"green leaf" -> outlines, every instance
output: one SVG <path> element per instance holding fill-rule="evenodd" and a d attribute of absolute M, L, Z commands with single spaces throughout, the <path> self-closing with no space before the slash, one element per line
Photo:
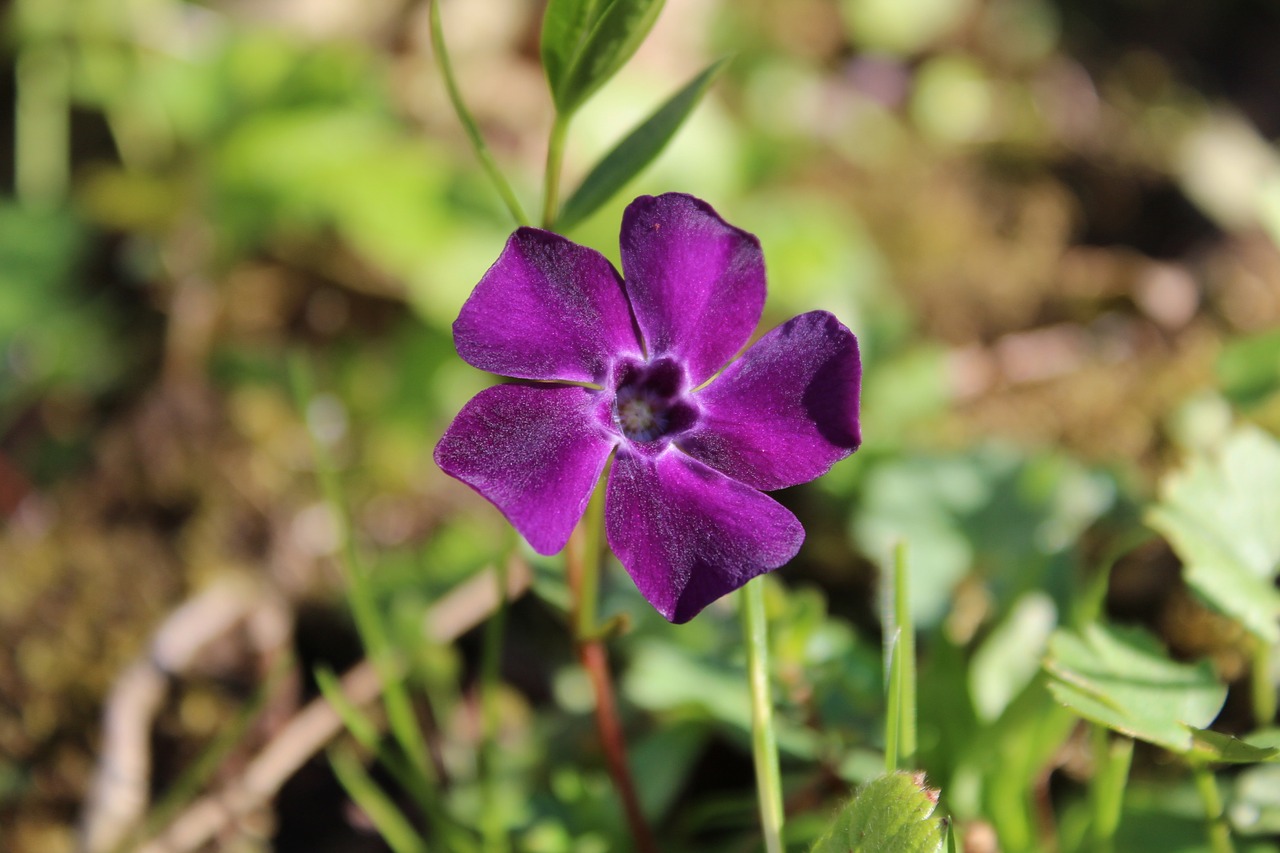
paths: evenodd
<path fill-rule="evenodd" d="M 584 220 L 616 194 L 658 156 L 681 126 L 723 68 L 728 59 L 721 59 L 711 64 L 675 94 L 617 144 L 593 169 L 565 204 L 557 223 L 558 228 L 563 231 Z"/>
<path fill-rule="evenodd" d="M 1280 497 L 1280 443 L 1254 427 L 1239 428 L 1216 454 L 1198 454 L 1180 471 L 1169 476 L 1162 485 L 1162 501 L 1148 513 L 1148 524 L 1166 536 L 1184 563 L 1186 582 L 1209 604 L 1241 622 L 1244 627 L 1268 644 L 1280 643 L 1280 595 L 1274 586 L 1280 555 Z"/>
<path fill-rule="evenodd" d="M 1183 664 L 1170 660 L 1153 636 L 1140 629 L 1107 628 L 1096 624 L 1087 627 L 1082 635 L 1059 630 L 1051 639 L 1045 667 L 1051 678 L 1049 688 L 1056 699 L 1086 719 L 1141 740 L 1159 745 L 1184 755 L 1193 750 L 1193 735 L 1189 727 L 1204 728 L 1215 718 L 1226 698 L 1226 687 L 1218 682 L 1211 663 Z"/>
<path fill-rule="evenodd" d="M 1042 591 L 1032 591 L 1018 600 L 1007 617 L 990 634 L 974 654 L 969 669 L 969 687 L 978 716 L 989 723 L 996 720 L 1010 703 L 1039 673 L 1041 659 L 1057 620 L 1056 609 L 1052 599 Z"/>
<path fill-rule="evenodd" d="M 663 0 L 612 0 L 591 23 L 590 29 L 565 69 L 559 82 L 552 91 L 557 111 L 563 115 L 570 115 L 621 68 L 636 51 L 654 24 L 663 6 Z"/>
<path fill-rule="evenodd" d="M 1196 755 L 1210 762 L 1239 763 L 1258 763 L 1271 760 L 1280 750 L 1275 747 L 1260 746 L 1222 733 L 1206 729 L 1191 727 Z"/>
<path fill-rule="evenodd" d="M 937 853 L 943 845 L 943 828 L 941 819 L 933 818 L 939 791 L 925 787 L 923 773 L 913 774 L 898 772 L 879 777 L 861 787 L 850 802 L 836 816 L 830 828 L 811 848 L 811 853 Z"/>
<path fill-rule="evenodd" d="M 565 72 L 594 21 L 600 0 L 549 0 L 544 13 L 540 44 L 541 59 L 551 91 L 555 93 L 562 84 Z"/>
<path fill-rule="evenodd" d="M 1216 371 L 1222 386 L 1223 393 L 1233 402 L 1246 407 L 1258 405 L 1280 390 L 1280 331 L 1271 331 L 1227 343 L 1217 361 Z"/>

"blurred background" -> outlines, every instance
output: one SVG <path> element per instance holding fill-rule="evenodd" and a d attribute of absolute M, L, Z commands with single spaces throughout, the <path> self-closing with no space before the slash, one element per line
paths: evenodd
<path fill-rule="evenodd" d="M 509 554 L 515 540 L 493 508 L 434 468 L 432 446 L 460 405 L 492 380 L 455 357 L 449 324 L 513 226 L 471 154 L 434 68 L 423 0 L 8 0 L 0 56 L 0 848 L 15 853 L 62 853 L 115 808 L 110 774 L 129 768 L 157 829 L 207 791 L 232 783 L 314 693 L 313 667 L 344 669 L 361 659 L 334 560 L 343 532 L 317 484 L 307 426 L 331 449 L 381 605 L 431 702 L 424 714 L 459 813 L 474 809 L 479 612 L 464 606 L 454 635 L 423 632 L 442 596 Z M 573 121 L 565 173 L 569 189 L 620 136 L 713 58 L 734 60 L 663 156 L 624 193 L 569 235 L 615 259 L 621 209 L 637 193 L 692 192 L 762 240 L 770 274 L 765 329 L 805 309 L 830 309 L 859 334 L 865 361 L 863 449 L 821 481 L 779 495 L 805 522 L 808 544 L 771 589 L 790 808 L 818 822 L 848 786 L 874 772 L 881 700 L 876 572 L 899 537 L 911 543 L 914 609 L 922 632 L 922 758 L 953 812 L 976 828 L 966 850 L 1036 849 L 1034 823 L 994 810 L 990 763 L 1016 744 L 988 740 L 984 756 L 966 753 L 1032 680 L 1047 632 L 1118 553 L 1104 601 L 1109 614 L 1153 628 L 1181 657 L 1211 656 L 1226 680 L 1244 678 L 1240 635 L 1180 586 L 1176 557 L 1139 524 L 1164 472 L 1242 419 L 1280 430 L 1280 97 L 1280 7 L 1268 0 L 679 0 L 668 4 L 640 54 Z M 726 607 L 677 629 L 661 623 L 615 567 L 606 580 L 604 612 L 627 612 L 634 628 L 615 645 L 623 707 L 646 804 L 670 850 L 751 850 L 752 796 L 737 621 Z M 589 719 L 590 693 L 574 664 L 556 563 L 519 550 L 534 587 L 512 606 L 503 660 L 503 800 L 518 850 L 625 850 Z M 541 4 L 530 0 L 445 0 L 444 27 L 464 93 L 526 209 L 535 209 L 552 110 L 537 58 Z M 317 752 L 248 814 L 185 849 L 336 851 L 383 849 Z M 1028 772 L 1043 803 L 1066 802 L 1086 770 L 1071 762 L 1069 728 Z M 298 402 L 287 379 L 290 356 L 312 364 L 315 391 Z M 1165 785 L 1157 757 L 1138 755 L 1136 777 Z M 132 694 L 124 676 L 141 666 L 148 689 Z"/>

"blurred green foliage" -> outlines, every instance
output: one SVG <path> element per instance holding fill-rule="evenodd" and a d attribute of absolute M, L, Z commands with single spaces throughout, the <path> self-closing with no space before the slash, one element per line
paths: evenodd
<path fill-rule="evenodd" d="M 735 54 L 650 170 L 612 174 L 622 192 L 596 209 L 570 207 L 572 237 L 616 259 L 620 210 L 638 192 L 692 191 L 762 239 L 771 282 L 765 324 L 820 306 L 858 332 L 865 361 L 863 449 L 820 482 L 780 494 L 810 531 L 800 559 L 767 582 L 778 725 L 793 851 L 818 843 L 840 805 L 883 770 L 885 696 L 875 596 L 894 544 L 911 544 L 911 604 L 919 636 L 919 761 L 965 849 L 1096 851 L 1097 788 L 1111 766 L 1090 725 L 1139 738 L 1111 846 L 1127 853 L 1208 850 L 1192 763 L 1214 770 L 1240 850 L 1277 850 L 1276 768 L 1267 750 L 1274 742 L 1280 336 L 1275 98 L 1249 87 L 1278 73 L 1273 45 L 1254 46 L 1275 16 L 1245 1 L 1165 14 L 1150 4 L 935 0 L 639 4 L 641 24 L 663 9 L 644 47 L 619 30 L 591 42 L 569 25 L 548 89 L 539 67 L 537 3 L 442 4 L 462 87 L 518 196 L 531 201 L 555 104 L 574 116 L 565 165 L 568 187 L 704 67 Z M 324 615 L 313 663 L 339 667 L 357 655 L 333 570 L 338 523 L 318 495 L 306 427 L 331 450 L 369 571 L 369 592 L 400 654 L 441 772 L 440 809 L 468 829 L 494 820 L 510 849 L 551 852 L 626 849 L 625 827 L 593 736 L 590 690 L 569 646 L 562 560 L 529 554 L 490 506 L 436 472 L 430 450 L 450 416 L 489 380 L 455 358 L 448 328 L 512 225 L 454 123 L 429 54 L 421 4 L 392 2 L 344 10 L 176 0 L 16 0 L 8 9 L 4 80 L 13 80 L 14 173 L 0 204 L 0 765 L 0 846 L 19 853 L 69 850 L 95 754 L 93 726 L 113 671 L 144 650 L 158 614 L 215 576 L 250 574 L 299 612 L 318 606 Z M 611 645 L 638 792 L 668 851 L 752 850 L 756 828 L 741 631 L 729 604 L 675 630 L 646 606 L 616 564 L 605 573 L 602 613 L 626 617 Z M 511 605 L 495 693 L 499 722 L 492 750 L 481 734 L 483 627 L 448 645 L 430 639 L 428 615 L 445 594 L 513 556 L 533 569 L 532 591 Z M 309 849 L 298 826 L 334 814 L 333 850 L 363 843 L 335 785 L 304 809 L 280 799 L 275 840 L 244 849 Z M 162 791 L 207 735 L 182 708 L 168 710 L 152 788 Z M 315 364 L 317 392 L 298 412 L 284 376 L 290 351 Z M 619 73 L 604 87 L 573 71 L 591 64 Z M 226 705 L 242 701 L 228 676 L 213 689 Z M 374 750 L 354 754 L 381 786 Z"/>

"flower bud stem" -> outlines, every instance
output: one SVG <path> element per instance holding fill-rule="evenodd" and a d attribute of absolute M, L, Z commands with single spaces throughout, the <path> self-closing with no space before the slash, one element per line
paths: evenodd
<path fill-rule="evenodd" d="M 545 175 L 544 204 L 542 227 L 547 230 L 554 230 L 555 223 L 559 210 L 559 190 L 566 138 L 571 114 L 557 113 L 549 136 Z"/>

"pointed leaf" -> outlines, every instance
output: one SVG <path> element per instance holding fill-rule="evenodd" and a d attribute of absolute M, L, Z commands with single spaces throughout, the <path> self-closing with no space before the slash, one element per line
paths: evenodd
<path fill-rule="evenodd" d="M 1246 427 L 1234 433 L 1216 455 L 1201 454 L 1163 482 L 1162 500 L 1148 515 L 1148 524 L 1166 536 L 1184 563 L 1187 583 L 1212 606 L 1240 621 L 1247 629 L 1268 644 L 1280 643 L 1280 595 L 1273 586 L 1280 563 L 1280 458 L 1280 443 L 1256 428 Z"/>
<path fill-rule="evenodd" d="M 664 0 L 611 0 L 593 21 L 590 30 L 562 74 L 559 84 L 552 91 L 557 111 L 563 115 L 571 114 L 618 71 L 634 54 L 656 21 Z"/>
<path fill-rule="evenodd" d="M 1139 629 L 1106 628 L 1095 624 L 1087 627 L 1082 635 L 1058 630 L 1050 641 L 1050 652 L 1044 666 L 1052 678 L 1048 686 L 1056 699 L 1086 719 L 1128 735 L 1186 755 L 1194 746 L 1190 727 L 1203 728 L 1213 721 L 1226 698 L 1226 687 L 1218 682 L 1211 663 L 1183 664 L 1172 661 L 1152 636 Z"/>
<path fill-rule="evenodd" d="M 1280 751 L 1275 747 L 1260 746 L 1223 733 L 1206 729 L 1191 727 L 1195 751 L 1198 756 L 1213 762 L 1236 763 L 1258 763 L 1272 760 Z"/>
<path fill-rule="evenodd" d="M 623 188 L 658 156 L 684 122 L 728 61 L 722 58 L 707 67 L 626 136 L 596 165 L 565 204 L 557 223 L 559 230 L 567 230 L 587 218 Z"/>
<path fill-rule="evenodd" d="M 831 827 L 811 848 L 811 853 L 936 853 L 941 850 L 943 842 L 943 828 L 941 819 L 933 817 L 938 798 L 938 790 L 925 787 L 923 773 L 914 774 L 899 772 L 877 778 L 860 788 L 853 799 L 837 814 Z"/>
<path fill-rule="evenodd" d="M 556 92 L 563 82 L 564 74 L 594 21 L 594 15 L 600 5 L 599 0 L 549 0 L 544 15 L 540 43 L 541 60 L 552 92 Z"/>

